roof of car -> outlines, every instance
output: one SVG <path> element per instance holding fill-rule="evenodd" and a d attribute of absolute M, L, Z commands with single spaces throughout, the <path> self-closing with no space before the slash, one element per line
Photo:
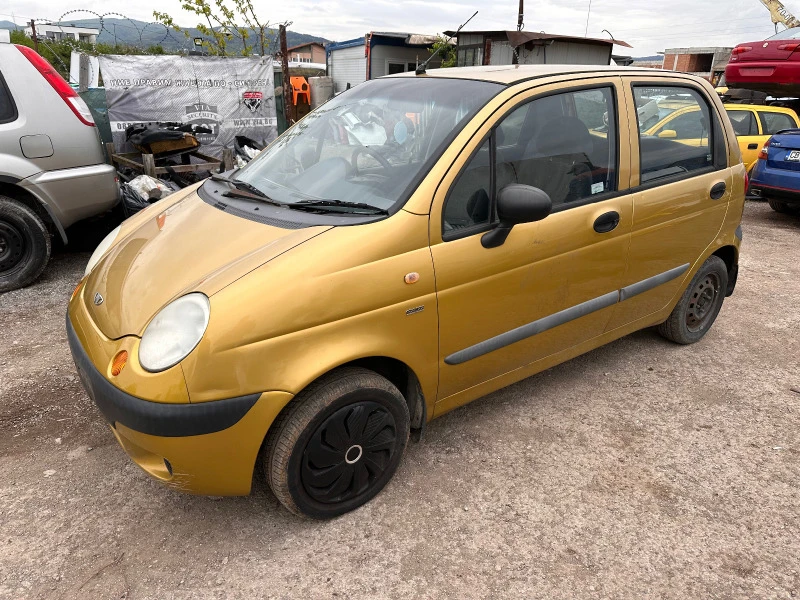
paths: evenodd
<path fill-rule="evenodd" d="M 427 70 L 424 76 L 429 77 L 456 78 L 490 81 L 508 85 L 522 81 L 535 78 L 567 74 L 595 73 L 601 74 L 624 73 L 646 73 L 680 75 L 671 71 L 634 67 L 626 67 L 602 65 L 507 65 L 443 68 Z M 400 73 L 389 77 L 418 77 L 411 71 L 406 73 Z"/>
<path fill-rule="evenodd" d="M 796 114 L 791 108 L 771 105 L 758 105 L 750 104 L 728 103 L 723 104 L 727 110 L 753 110 L 763 112 L 777 112 L 787 114 Z"/>

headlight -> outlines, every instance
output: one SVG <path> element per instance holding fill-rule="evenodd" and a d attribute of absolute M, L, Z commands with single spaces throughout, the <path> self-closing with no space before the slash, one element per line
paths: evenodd
<path fill-rule="evenodd" d="M 84 276 L 88 275 L 113 244 L 120 232 L 121 226 L 120 225 L 108 234 L 97 247 L 91 256 L 84 272 Z"/>
<path fill-rule="evenodd" d="M 171 367 L 183 360 L 198 344 L 205 333 L 209 320 L 210 310 L 208 297 L 201 293 L 191 293 L 175 300 L 160 311 L 148 325 L 142 337 L 139 349 L 139 361 L 144 369 L 151 372 L 159 372 Z"/>

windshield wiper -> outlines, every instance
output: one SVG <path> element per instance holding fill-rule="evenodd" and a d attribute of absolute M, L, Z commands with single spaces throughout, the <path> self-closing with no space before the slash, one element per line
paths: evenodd
<path fill-rule="evenodd" d="M 352 208 L 371 211 L 367 214 L 389 214 L 387 210 L 376 206 L 365 203 L 351 202 L 340 200 L 303 200 L 297 202 L 285 204 L 288 207 L 302 210 L 307 207 L 310 208 L 340 207 L 345 208 Z"/>
<path fill-rule="evenodd" d="M 215 181 L 220 181 L 230 184 L 234 189 L 224 192 L 223 196 L 253 199 L 278 206 L 285 206 L 285 203 L 273 200 L 262 191 L 256 187 L 244 181 L 231 179 L 222 175 L 212 174 L 211 179 Z"/>

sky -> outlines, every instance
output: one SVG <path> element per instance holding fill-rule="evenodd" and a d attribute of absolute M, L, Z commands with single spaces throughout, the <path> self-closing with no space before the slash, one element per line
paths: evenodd
<path fill-rule="evenodd" d="M 525 30 L 558 34 L 608 38 L 607 30 L 614 38 L 627 41 L 634 49 L 615 47 L 615 53 L 643 56 L 653 55 L 667 48 L 694 46 L 734 46 L 738 43 L 759 40 L 774 34 L 774 28 L 767 9 L 757 0 L 672 0 L 668 2 L 645 2 L 634 0 L 575 0 L 567 4 L 553 0 L 527 0 L 525 8 Z M 455 29 L 478 9 L 478 14 L 464 30 L 516 29 L 518 0 L 440 0 L 297 0 L 293 2 L 256 1 L 259 15 L 270 23 L 291 22 L 291 31 L 316 35 L 337 41 L 359 37 L 370 31 L 401 31 L 432 34 Z M 68 9 L 76 10 L 63 17 L 63 21 L 95 17 L 77 9 L 87 9 L 102 14 L 115 10 L 127 17 L 151 22 L 153 10 L 168 12 L 178 24 L 190 26 L 197 25 L 197 17 L 182 11 L 178 0 L 138 0 L 134 3 L 99 0 L 5 0 L 0 7 L 0 20 L 14 20 L 19 24 L 32 18 L 58 21 Z M 800 0 L 787 0 L 784 4 L 790 12 L 800 16 Z"/>

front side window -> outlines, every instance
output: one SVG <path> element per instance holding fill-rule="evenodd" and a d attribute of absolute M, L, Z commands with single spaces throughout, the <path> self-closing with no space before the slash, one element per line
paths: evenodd
<path fill-rule="evenodd" d="M 393 78 L 368 81 L 337 96 L 310 113 L 236 174 L 235 179 L 251 186 L 274 202 L 292 204 L 324 201 L 327 205 L 360 204 L 387 210 L 404 201 L 430 167 L 468 120 L 493 96 L 505 88 L 499 84 L 468 80 L 424 78 Z"/>
<path fill-rule="evenodd" d="M 734 131 L 737 136 L 750 136 L 759 135 L 758 127 L 753 112 L 749 110 L 728 110 L 727 113 L 733 127 Z"/>
<path fill-rule="evenodd" d="M 709 168 L 714 166 L 711 135 L 712 129 L 711 110 L 706 100 L 696 90 L 687 87 L 671 86 L 654 87 L 634 86 L 633 90 L 639 124 L 640 180 L 643 184 L 657 179 L 679 175 Z M 647 112 L 641 109 L 655 105 L 668 104 L 682 106 L 649 128 L 643 120 Z"/>
<path fill-rule="evenodd" d="M 782 130 L 798 128 L 796 124 L 790 116 L 783 113 L 769 112 L 761 112 L 760 115 L 764 134 L 773 135 Z"/>
<path fill-rule="evenodd" d="M 505 116 L 464 167 L 448 193 L 443 212 L 443 239 L 452 239 L 483 230 L 496 218 L 496 194 L 509 184 L 519 183 L 539 188 L 550 196 L 555 211 L 590 202 L 601 194 L 617 190 L 617 117 L 613 87 L 599 88 L 573 91 L 541 97 L 521 105 Z"/>

